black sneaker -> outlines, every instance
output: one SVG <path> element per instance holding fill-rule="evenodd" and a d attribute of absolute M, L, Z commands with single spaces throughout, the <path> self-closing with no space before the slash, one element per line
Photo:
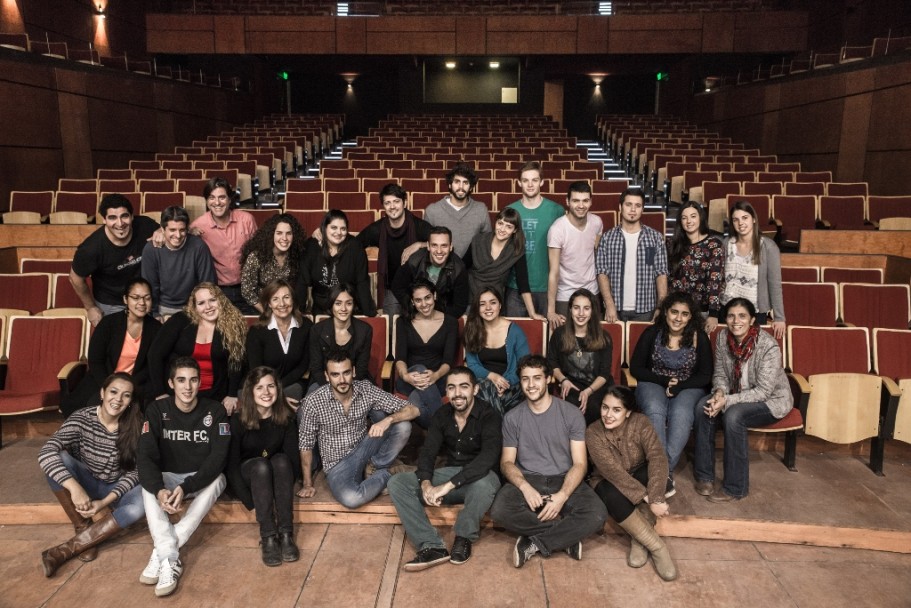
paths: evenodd
<path fill-rule="evenodd" d="M 280 536 L 281 557 L 283 562 L 291 562 L 298 561 L 300 557 L 299 550 L 294 540 L 293 532 L 288 531 L 280 532 Z"/>
<path fill-rule="evenodd" d="M 439 564 L 449 561 L 450 557 L 449 552 L 444 548 L 432 547 L 428 547 L 420 550 L 414 558 L 403 566 L 403 569 L 411 572 L 424 570 Z"/>
<path fill-rule="evenodd" d="M 664 493 L 665 498 L 670 498 L 676 494 L 676 489 L 675 484 L 672 478 L 668 476 L 666 484 L 665 495 Z"/>
<path fill-rule="evenodd" d="M 514 547 L 514 565 L 516 568 L 520 568 L 532 557 L 538 552 L 538 548 L 530 538 L 526 536 L 519 536 Z"/>
<path fill-rule="evenodd" d="M 582 559 L 582 544 L 580 540 L 572 545 L 566 548 L 565 551 L 572 559 L 579 561 Z"/>
<path fill-rule="evenodd" d="M 472 544 L 470 540 L 464 537 L 456 536 L 453 543 L 451 553 L 450 562 L 454 564 L 462 564 L 470 560 Z"/>
<path fill-rule="evenodd" d="M 280 544 L 277 536 L 273 535 L 261 539 L 262 559 L 263 563 L 267 566 L 273 567 L 282 565 L 282 554 Z"/>

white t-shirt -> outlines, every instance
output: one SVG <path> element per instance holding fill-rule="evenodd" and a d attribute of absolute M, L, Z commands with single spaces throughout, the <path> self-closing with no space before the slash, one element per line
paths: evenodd
<path fill-rule="evenodd" d="M 636 311 L 637 257 L 637 250 L 638 242 L 641 230 L 634 233 L 628 233 L 621 229 L 621 234 L 623 235 L 625 243 L 625 253 L 623 275 L 623 298 L 621 310 L 626 311 Z"/>
<path fill-rule="evenodd" d="M 603 223 L 600 217 L 589 213 L 584 229 L 580 230 L 573 225 L 565 215 L 555 220 L 548 232 L 547 241 L 548 248 L 560 249 L 560 265 L 556 301 L 567 301 L 575 289 L 586 288 L 595 294 L 599 294 L 594 261 L 597 240 L 603 229 Z"/>

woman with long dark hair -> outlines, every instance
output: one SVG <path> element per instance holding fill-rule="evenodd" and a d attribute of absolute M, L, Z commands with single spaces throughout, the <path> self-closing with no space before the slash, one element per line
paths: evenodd
<path fill-rule="evenodd" d="M 142 420 L 139 401 L 134 398 L 134 384 L 130 374 L 116 371 L 104 380 L 100 388 L 101 404 L 93 408 L 83 408 L 72 414 L 39 451 L 38 461 L 55 496 L 74 525 L 76 535 L 66 542 L 43 552 L 42 559 L 45 575 L 50 577 L 68 560 L 77 556 L 83 561 L 95 560 L 98 545 L 145 516 L 136 463 Z M 91 517 L 103 513 L 94 523 Z"/>
<path fill-rule="evenodd" d="M 600 323 L 600 309 L 597 297 L 585 288 L 573 292 L 568 300 L 569 322 L 562 325 L 551 334 L 547 355 L 548 360 L 553 369 L 553 377 L 560 389 L 560 397 L 578 406 L 588 424 L 598 419 L 601 399 L 606 389 L 614 383 L 611 373 L 612 355 L 612 340 Z"/>
<path fill-rule="evenodd" d="M 238 413 L 231 418 L 231 442 L 226 471 L 227 481 L 232 493 L 250 510 L 254 510 L 260 529 L 262 560 L 268 567 L 299 560 L 299 551 L 295 543 L 293 528 L 293 485 L 300 474 L 297 425 L 294 413 L 287 403 L 281 385 L 272 369 L 264 365 L 251 370 L 246 377 L 239 402 Z"/>
<path fill-rule="evenodd" d="M 697 202 L 691 200 L 680 207 L 673 233 L 668 242 L 669 292 L 678 291 L 690 294 L 699 305 L 706 316 L 705 331 L 709 335 L 717 326 L 721 308 L 725 282 L 725 249 L 720 239 L 709 233 L 705 208 Z"/>
<path fill-rule="evenodd" d="M 354 288 L 346 283 L 332 286 L 328 296 L 331 303 L 330 317 L 314 324 L 310 334 L 310 369 L 308 393 L 326 384 L 325 369 L 325 357 L 331 351 L 341 348 L 347 351 L 354 365 L 355 380 L 369 379 L 373 381 L 369 371 L 369 363 L 373 332 L 372 327 L 363 320 L 354 317 L 355 303 Z"/>
<path fill-rule="evenodd" d="M 265 285 L 278 278 L 287 281 L 293 286 L 297 283 L 299 271 L 306 248 L 307 237 L 299 222 L 289 214 L 282 213 L 271 216 L 264 223 L 244 245 L 241 254 L 241 288 L 242 294 L 247 303 L 262 314 L 263 310 L 260 300 L 260 292 Z"/>

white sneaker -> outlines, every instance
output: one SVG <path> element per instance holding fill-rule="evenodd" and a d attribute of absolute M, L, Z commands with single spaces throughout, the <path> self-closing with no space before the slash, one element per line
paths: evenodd
<path fill-rule="evenodd" d="M 169 595 L 176 590 L 179 578 L 182 573 L 182 564 L 180 560 L 172 561 L 168 559 L 161 560 L 161 565 L 158 576 L 158 581 L 155 588 L 155 592 L 156 596 L 161 597 Z"/>
<path fill-rule="evenodd" d="M 153 549 L 151 556 L 148 563 L 142 572 L 139 578 L 140 583 L 147 585 L 154 585 L 158 582 L 160 566 L 156 551 Z"/>

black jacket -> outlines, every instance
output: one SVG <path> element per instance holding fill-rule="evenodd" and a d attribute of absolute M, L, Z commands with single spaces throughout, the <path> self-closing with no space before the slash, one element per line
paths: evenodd
<path fill-rule="evenodd" d="M 371 292 L 371 287 L 366 253 L 362 245 L 353 237 L 349 235 L 344 251 L 335 257 L 335 270 L 338 282 L 351 284 L 355 291 L 354 296 L 357 314 L 368 316 L 376 316 L 376 307 Z M 331 304 L 328 300 L 328 288 L 321 285 L 323 266 L 323 260 L 321 246 L 315 239 L 309 239 L 300 267 L 300 277 L 297 283 L 297 302 L 307 302 L 307 287 L 312 288 L 312 311 L 314 315 L 330 313 Z"/>
<path fill-rule="evenodd" d="M 303 383 L 303 377 L 309 368 L 310 362 L 310 334 L 313 323 L 305 317 L 298 328 L 292 330 L 290 343 L 287 354 L 283 351 L 277 330 L 259 326 L 254 326 L 249 329 L 246 342 L 246 353 L 248 368 L 252 369 L 259 366 L 268 366 L 275 370 L 279 381 L 283 387 L 287 387 L 297 382 Z"/>
<path fill-rule="evenodd" d="M 457 318 L 465 314 L 469 303 L 469 287 L 467 270 L 462 260 L 455 253 L 451 253 L 440 272 L 436 285 L 437 299 L 435 308 Z M 393 292 L 397 300 L 405 306 L 410 297 L 410 286 L 418 278 L 428 279 L 427 269 L 431 264 L 429 253 L 427 249 L 420 249 L 412 255 L 396 274 L 392 287 Z"/>
<path fill-rule="evenodd" d="M 318 322 L 314 325 L 310 333 L 310 368 L 309 383 L 321 386 L 327 383 L 325 375 L 325 357 L 329 350 L 337 347 L 335 339 L 335 332 L 332 317 Z M 351 339 L 343 348 L 350 354 L 355 368 L 355 380 L 366 380 L 374 381 L 368 370 L 372 343 L 373 330 L 371 325 L 357 318 L 352 318 L 350 327 Z"/>

